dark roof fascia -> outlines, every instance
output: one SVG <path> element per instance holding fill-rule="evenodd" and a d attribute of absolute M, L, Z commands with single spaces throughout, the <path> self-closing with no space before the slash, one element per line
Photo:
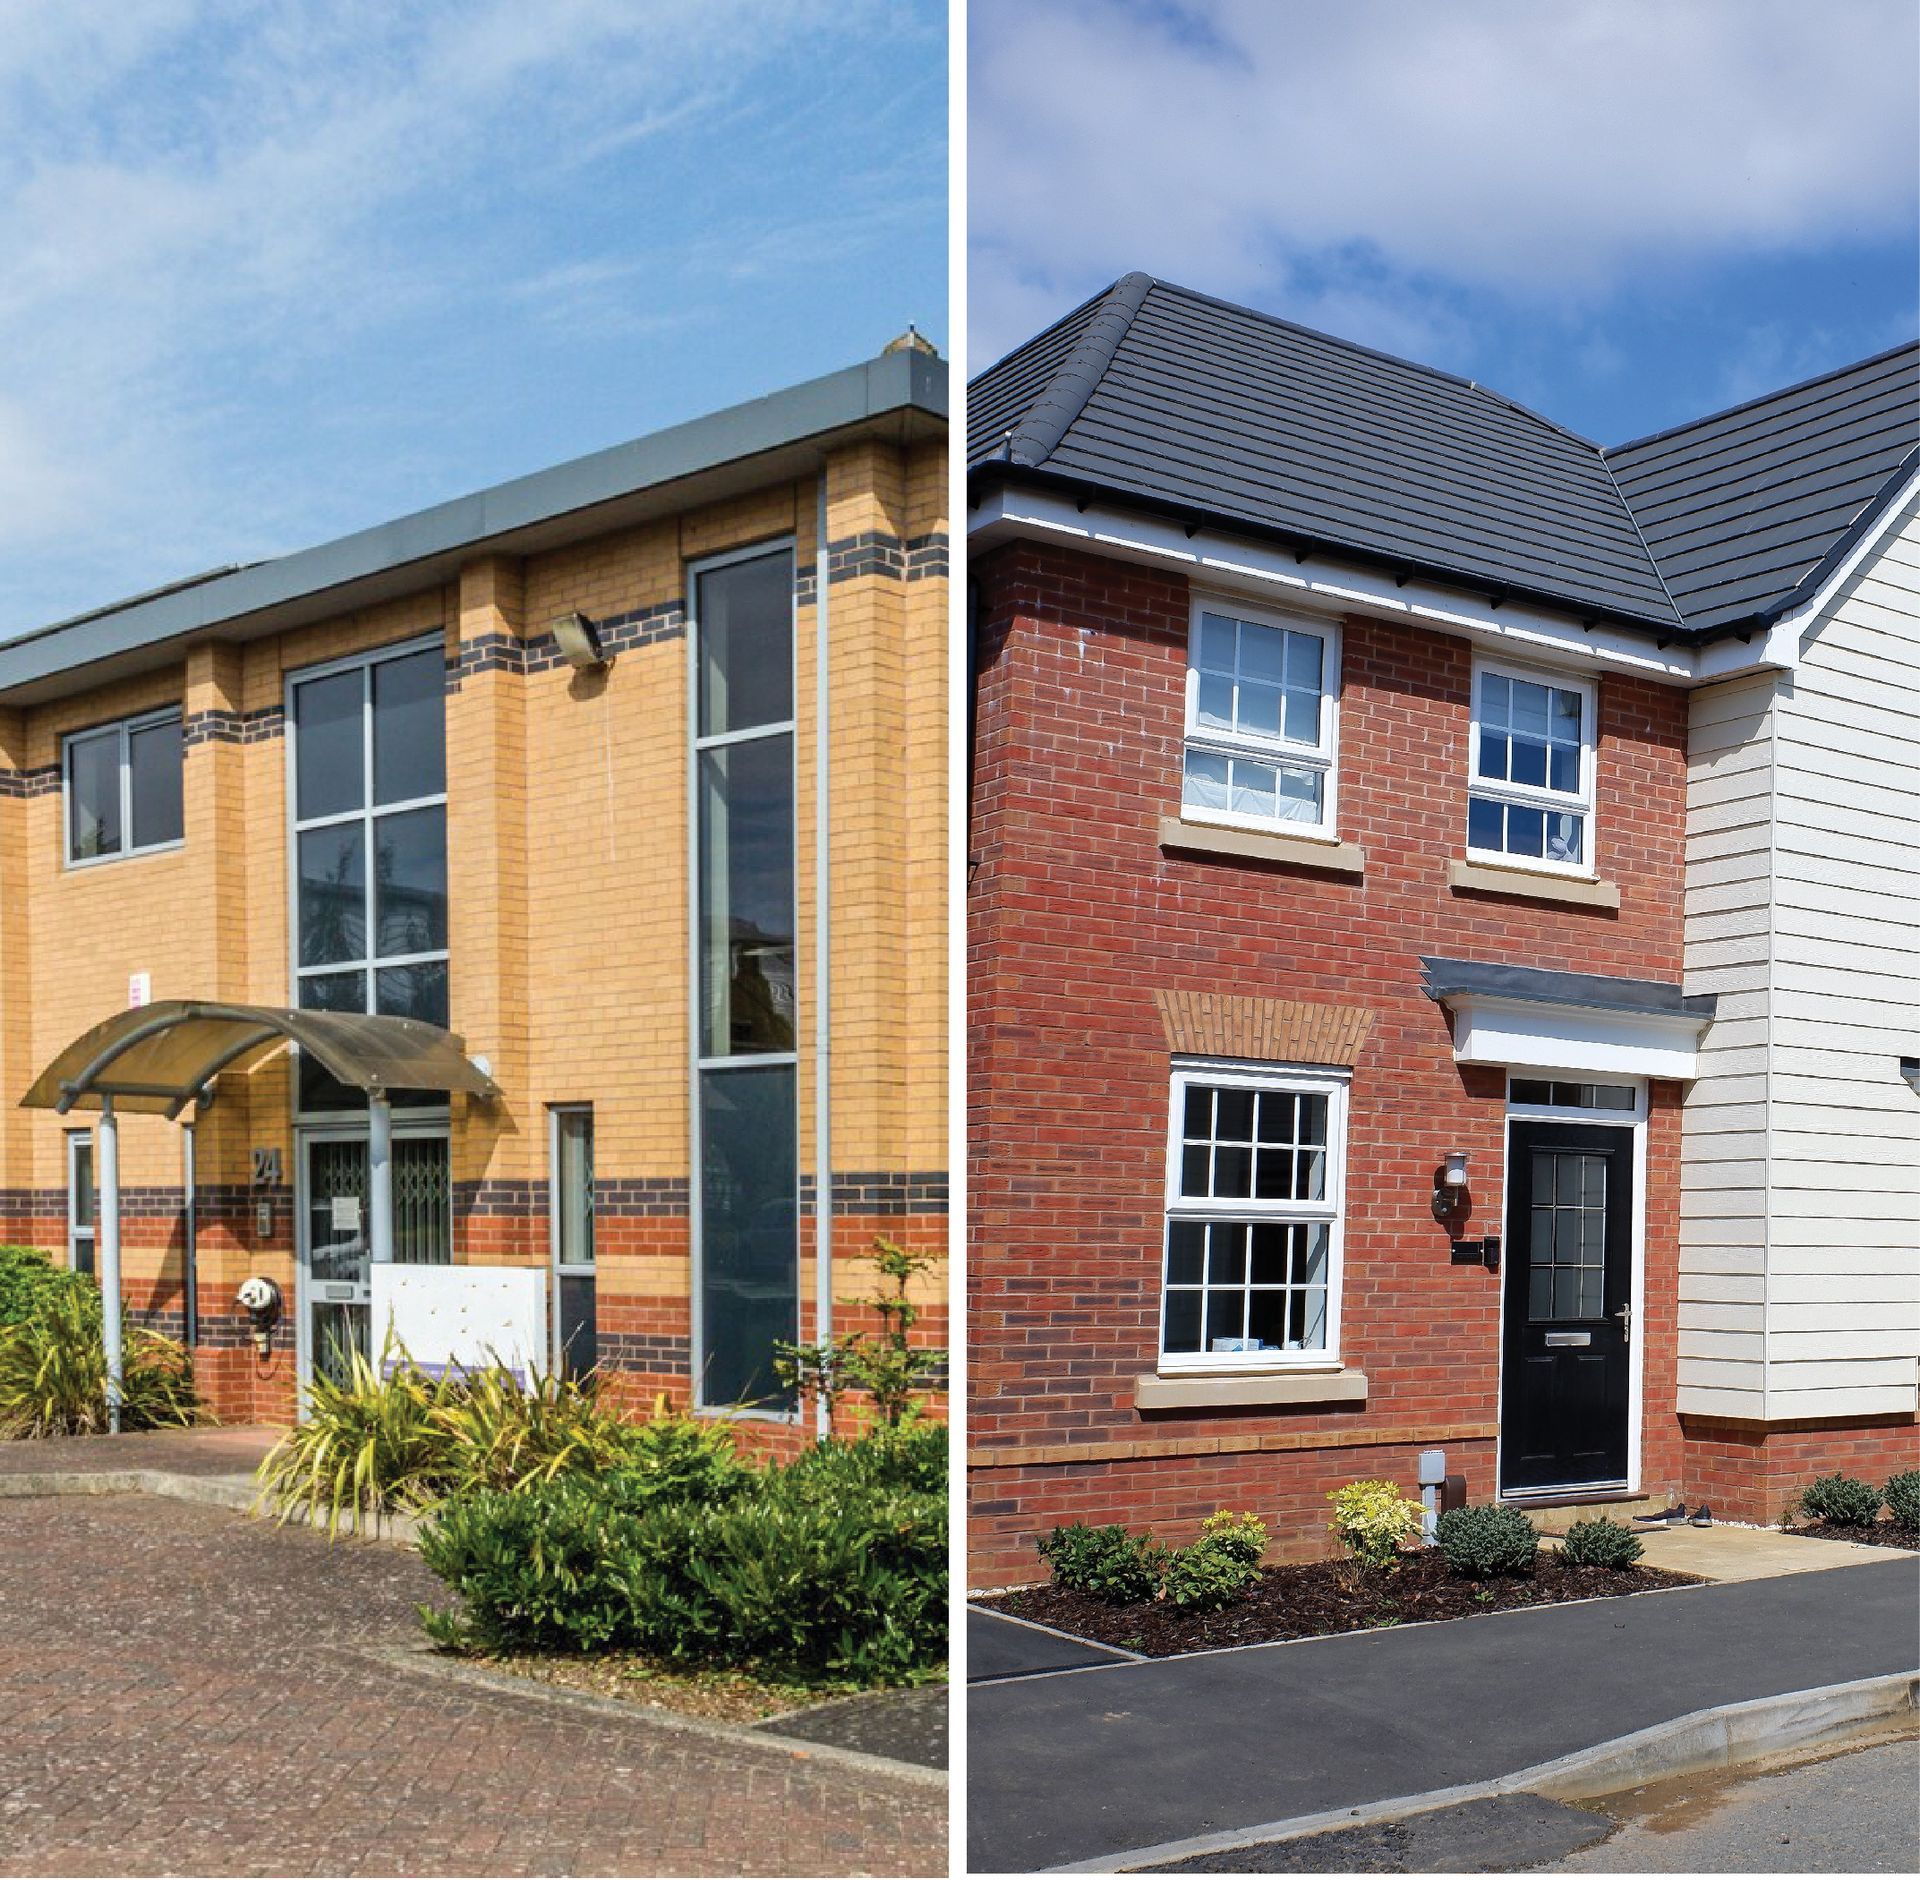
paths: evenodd
<path fill-rule="evenodd" d="M 1920 445 L 1911 450 L 1820 560 L 1787 595 L 1750 615 L 1710 627 L 1691 630 L 1689 638 L 1700 646 L 1727 637 L 1750 639 L 1800 610 L 1815 598 L 1864 537 L 1884 518 L 1891 504 L 1920 471 Z"/>
<path fill-rule="evenodd" d="M 784 456 L 819 451 L 837 439 L 897 419 L 943 428 L 948 414 L 947 363 L 933 356 L 905 349 L 384 523 L 321 545 L 165 589 L 0 642 L 0 700 L 26 704 L 54 694 L 64 676 L 111 661 L 115 672 L 85 679 L 86 685 L 161 662 L 152 655 L 170 642 L 225 630 L 249 638 L 440 580 L 459 559 L 481 551 L 528 552 L 627 521 L 622 509 L 672 496 L 704 501 L 703 488 L 764 459 L 770 475 Z"/>
<path fill-rule="evenodd" d="M 1416 576 L 1469 592 L 1487 594 L 1495 606 L 1508 599 L 1530 602 L 1591 625 L 1617 628 L 1654 638 L 1658 647 L 1695 643 L 1697 636 L 1672 621 L 1622 613 L 1520 583 L 1494 583 L 1484 574 L 1413 559 L 1387 556 L 1356 546 L 1272 526 L 1040 466 L 1032 467 L 995 458 L 974 465 L 969 472 L 970 501 L 996 486 L 1019 485 L 1056 491 L 1103 503 L 1162 516 L 1187 526 L 1191 535 L 1200 527 L 1281 547 L 1301 561 L 1315 553 L 1347 559 L 1399 579 Z"/>
<path fill-rule="evenodd" d="M 1425 995 L 1439 1004 L 1457 996 L 1480 996 L 1588 1010 L 1602 1010 L 1654 1017 L 1706 1020 L 1713 1018 L 1718 1001 L 1714 994 L 1687 995 L 1680 985 L 1613 976 L 1587 974 L 1421 955 Z"/>

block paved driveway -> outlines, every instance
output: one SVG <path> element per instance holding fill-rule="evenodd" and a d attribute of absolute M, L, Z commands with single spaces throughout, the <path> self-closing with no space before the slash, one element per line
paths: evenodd
<path fill-rule="evenodd" d="M 491 1691 L 410 1666 L 394 1648 L 418 1644 L 415 1606 L 438 1595 L 438 1584 L 413 1555 L 391 1546 L 339 1543 L 201 1506 L 136 1495 L 0 1499 L 0 1874 L 470 1874 L 945 1873 L 945 1794 L 937 1785 L 771 1743 L 713 1738 L 644 1717 L 609 1716 L 533 1694 Z"/>

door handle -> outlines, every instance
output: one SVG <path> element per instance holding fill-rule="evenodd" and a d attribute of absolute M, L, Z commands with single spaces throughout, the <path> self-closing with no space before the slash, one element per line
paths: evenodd
<path fill-rule="evenodd" d="M 1619 1308 L 1615 1314 L 1622 1324 L 1624 1343 L 1631 1344 L 1633 1308 L 1630 1300 Z"/>

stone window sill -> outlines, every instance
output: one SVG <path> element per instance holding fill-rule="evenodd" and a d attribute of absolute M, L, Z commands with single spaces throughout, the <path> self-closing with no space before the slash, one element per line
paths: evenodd
<path fill-rule="evenodd" d="M 1357 877 L 1364 873 L 1365 851 L 1345 842 L 1316 840 L 1191 821 L 1165 815 L 1160 819 L 1158 837 L 1162 848 L 1283 864 Z"/>
<path fill-rule="evenodd" d="M 1145 1374 L 1136 1377 L 1135 1400 L 1137 1410 L 1211 1409 L 1228 1410 L 1278 1405 L 1365 1402 L 1367 1395 L 1366 1373 L 1344 1370 L 1315 1372 Z"/>
<path fill-rule="evenodd" d="M 1617 883 L 1453 860 L 1449 863 L 1448 882 L 1454 892 L 1483 893 L 1618 911 L 1623 900 Z"/>

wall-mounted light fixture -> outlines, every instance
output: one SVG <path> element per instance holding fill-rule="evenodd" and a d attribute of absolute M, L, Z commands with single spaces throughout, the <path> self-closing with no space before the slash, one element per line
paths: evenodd
<path fill-rule="evenodd" d="M 1431 1204 L 1435 1220 L 1445 1224 L 1466 1213 L 1469 1202 L 1467 1188 L 1468 1153 L 1463 1148 L 1447 1151 L 1436 1175 Z"/>
<path fill-rule="evenodd" d="M 575 611 L 561 616 L 550 622 L 549 628 L 563 657 L 572 666 L 580 670 L 595 670 L 610 664 L 610 656 L 603 650 L 596 624 L 585 615 Z"/>

